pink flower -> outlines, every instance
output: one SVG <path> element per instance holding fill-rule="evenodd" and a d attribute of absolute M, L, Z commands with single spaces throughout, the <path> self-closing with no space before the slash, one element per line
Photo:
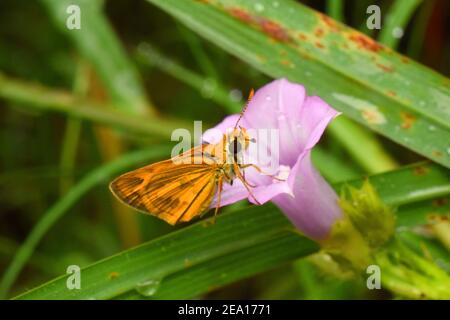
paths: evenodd
<path fill-rule="evenodd" d="M 317 240 L 325 238 L 329 233 L 331 227 L 336 220 L 342 217 L 342 212 L 338 205 L 336 193 L 317 171 L 311 162 L 311 150 L 319 140 L 330 121 L 339 114 L 319 97 L 306 95 L 303 85 L 292 83 L 285 79 L 278 79 L 266 85 L 258 90 L 249 104 L 239 125 L 247 129 L 251 137 L 256 139 L 255 147 L 249 147 L 244 156 L 244 163 L 252 163 L 258 165 L 262 170 L 278 177 L 281 181 L 270 176 L 259 173 L 253 168 L 245 168 L 245 178 L 252 186 L 252 192 L 260 204 L 271 201 L 277 205 L 297 228 L 306 235 Z M 221 197 L 221 206 L 233 203 L 246 198 L 253 203 L 257 203 L 239 180 L 235 178 L 233 185 L 225 184 Z M 238 115 L 230 115 L 214 128 L 207 130 L 203 136 L 203 141 L 214 143 L 219 141 L 223 133 L 235 125 Z M 270 163 L 261 161 L 260 153 L 269 155 Z M 215 206 L 216 198 L 211 206 Z M 269 135 L 272 139 L 265 139 Z"/>

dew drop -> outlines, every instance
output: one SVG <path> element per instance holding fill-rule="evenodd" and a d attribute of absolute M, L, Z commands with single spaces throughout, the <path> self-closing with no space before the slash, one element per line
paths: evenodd
<path fill-rule="evenodd" d="M 238 89 L 233 89 L 229 91 L 229 96 L 231 100 L 237 102 L 241 101 L 242 97 L 242 91 Z"/>
<path fill-rule="evenodd" d="M 278 117 L 279 122 L 280 121 L 282 121 L 286 120 L 286 116 L 284 114 L 280 114 Z"/>
<path fill-rule="evenodd" d="M 392 31 L 392 36 L 395 38 L 399 39 L 403 37 L 404 33 L 403 29 L 400 27 L 395 27 Z"/>
<path fill-rule="evenodd" d="M 272 99 L 272 97 L 268 95 L 268 96 L 265 97 L 266 102 L 267 101 L 271 101 Z"/>
<path fill-rule="evenodd" d="M 158 290 L 160 286 L 161 280 L 159 279 L 149 279 L 138 283 L 135 288 L 138 293 L 144 296 L 153 296 Z"/>

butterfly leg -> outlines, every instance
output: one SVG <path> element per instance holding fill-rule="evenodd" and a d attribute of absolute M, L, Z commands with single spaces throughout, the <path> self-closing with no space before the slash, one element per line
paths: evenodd
<path fill-rule="evenodd" d="M 236 175 L 243 184 L 249 193 L 249 195 L 253 198 L 256 203 L 256 204 L 261 205 L 261 204 L 256 198 L 252 192 L 249 185 L 242 175 L 242 174 L 240 171 L 239 166 L 235 163 L 233 163 L 234 168 Z"/>
<path fill-rule="evenodd" d="M 242 175 L 244 179 L 247 183 L 248 185 L 249 186 L 253 188 L 257 187 L 255 186 L 257 185 L 253 185 L 249 183 L 246 179 L 245 175 L 245 171 L 243 169 L 242 171 Z"/>

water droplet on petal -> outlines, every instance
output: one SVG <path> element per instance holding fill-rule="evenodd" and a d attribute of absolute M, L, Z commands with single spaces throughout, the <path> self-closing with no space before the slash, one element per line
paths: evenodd
<path fill-rule="evenodd" d="M 153 296 L 158 291 L 161 281 L 160 279 L 149 279 L 138 283 L 135 288 L 138 293 L 144 296 Z"/>
<path fill-rule="evenodd" d="M 286 120 L 286 116 L 284 114 L 280 114 L 278 117 L 279 122 L 280 121 L 282 121 Z"/>
<path fill-rule="evenodd" d="M 268 95 L 268 96 L 265 97 L 265 100 L 270 101 L 272 100 L 272 97 Z"/>

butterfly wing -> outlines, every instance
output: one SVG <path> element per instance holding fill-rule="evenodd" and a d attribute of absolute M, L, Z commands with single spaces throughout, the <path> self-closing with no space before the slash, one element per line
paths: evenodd
<path fill-rule="evenodd" d="M 188 221 L 200 214 L 208 208 L 216 191 L 217 184 L 216 179 L 217 172 L 215 164 L 202 162 L 193 158 L 199 156 L 195 149 L 189 152 L 171 159 L 153 164 L 122 175 L 113 181 L 110 185 L 111 191 L 124 203 L 140 211 L 154 215 L 173 225 L 180 221 Z M 183 163 L 186 157 L 194 157 L 190 160 L 196 160 L 196 165 L 194 161 Z"/>

